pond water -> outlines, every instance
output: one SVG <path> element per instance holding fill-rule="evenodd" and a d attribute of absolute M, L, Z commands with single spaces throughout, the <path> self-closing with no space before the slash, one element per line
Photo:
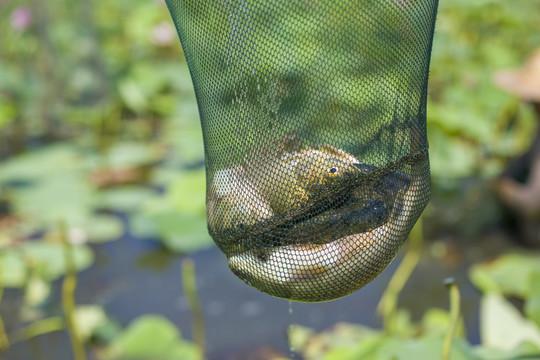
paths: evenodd
<path fill-rule="evenodd" d="M 403 255 L 403 249 L 394 262 L 378 278 L 361 290 L 347 297 L 330 302 L 313 304 L 293 303 L 291 314 L 288 301 L 271 297 L 248 286 L 228 270 L 225 256 L 215 247 L 188 256 L 195 261 L 198 291 L 205 318 L 208 359 L 248 359 L 259 347 L 268 346 L 276 349 L 285 355 L 289 354 L 285 330 L 291 324 L 299 324 L 321 330 L 340 322 L 352 322 L 380 328 L 381 322 L 375 310 L 382 293 Z M 97 261 L 91 268 L 79 274 L 76 297 L 78 304 L 98 304 L 103 306 L 108 316 L 124 325 L 143 314 L 161 314 L 176 324 L 186 338 L 191 338 L 191 314 L 182 292 L 181 273 L 181 264 L 184 257 L 167 253 L 154 241 L 136 239 L 127 234 L 117 241 L 94 246 Z M 466 277 L 467 261 L 463 261 L 457 266 L 447 266 L 426 252 L 401 295 L 399 305 L 410 310 L 414 319 L 419 319 L 428 307 L 448 308 L 448 295 L 442 283 L 447 276 L 455 277 L 462 291 L 462 307 L 469 340 L 474 344 L 479 342 L 478 327 L 478 314 L 479 292 L 473 288 Z M 68 337 L 65 332 L 56 332 L 40 336 L 29 342 L 15 344 L 3 359 L 9 360 L 51 358 L 59 360 L 72 358 Z M 20 295 L 19 291 L 9 290 L 2 304 L 8 328 L 16 326 L 18 320 L 16 316 Z M 45 310 L 52 314 L 60 314 L 59 301 L 59 283 L 56 283 L 54 296 Z"/>

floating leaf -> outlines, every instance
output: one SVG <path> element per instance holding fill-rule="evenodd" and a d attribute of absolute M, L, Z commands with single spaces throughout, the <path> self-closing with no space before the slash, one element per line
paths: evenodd
<path fill-rule="evenodd" d="M 74 172 L 64 172 L 56 175 L 47 177 L 33 186 L 26 187 L 14 190 L 13 205 L 16 214 L 29 219 L 34 223 L 51 227 L 57 226 L 59 221 L 64 221 L 70 226 L 75 226 L 84 224 L 87 218 L 91 215 L 94 201 L 94 191 L 88 182 L 82 177 Z"/>
<path fill-rule="evenodd" d="M 26 283 L 27 270 L 26 265 L 20 253 L 17 249 L 9 248 L 7 249 L 3 249 L 0 255 L 0 265 L 1 267 L 0 272 L 1 277 L 0 281 L 3 287 L 21 287 Z"/>
<path fill-rule="evenodd" d="M 93 331 L 92 336 L 94 337 L 99 341 L 104 343 L 108 343 L 122 333 L 123 330 L 120 324 L 112 320 L 107 318 L 105 322 L 96 327 Z"/>
<path fill-rule="evenodd" d="M 95 305 L 80 305 L 75 310 L 74 317 L 76 326 L 78 330 L 79 335 L 84 339 L 89 339 L 93 335 L 97 328 L 104 325 L 107 321 L 107 317 L 102 307 Z"/>
<path fill-rule="evenodd" d="M 207 248 L 213 243 L 208 234 L 205 213 L 205 175 L 204 168 L 192 171 L 179 173 L 175 179 L 167 188 L 164 196 L 157 196 L 146 204 L 144 212 L 147 222 L 143 230 L 143 225 L 138 225 L 139 231 L 146 230 L 154 230 L 168 248 L 174 251 L 185 253 Z M 155 228 L 151 229 L 152 223 Z"/>
<path fill-rule="evenodd" d="M 129 78 L 118 81 L 118 85 L 117 85 L 120 96 L 127 106 L 132 110 L 139 113 L 148 109 L 148 100 L 143 88 L 140 83 L 137 82 L 130 78 Z"/>
<path fill-rule="evenodd" d="M 163 317 L 152 315 L 143 315 L 130 324 L 128 328 L 116 338 L 112 342 L 109 349 L 107 359 L 111 359 L 166 360 L 173 359 L 192 360 L 201 359 L 201 354 L 198 348 L 194 345 L 181 338 L 181 334 L 175 326 Z"/>
<path fill-rule="evenodd" d="M 422 329 L 423 333 L 428 334 L 432 334 L 445 335 L 449 328 L 451 322 L 451 318 L 449 312 L 441 309 L 435 308 L 429 308 L 422 318 Z M 458 324 L 455 334 L 456 337 L 465 337 L 465 329 L 463 321 L 461 319 Z"/>
<path fill-rule="evenodd" d="M 50 293 L 50 284 L 38 276 L 31 276 L 26 283 L 25 292 L 25 304 L 31 307 L 35 307 L 40 305 L 46 300 Z"/>
<path fill-rule="evenodd" d="M 14 121 L 17 115 L 18 111 L 13 101 L 9 101 L 7 97 L 0 95 L 0 129 Z"/>
<path fill-rule="evenodd" d="M 89 217 L 87 221 L 87 225 L 85 226 L 88 236 L 88 240 L 92 242 L 102 242 L 114 240 L 120 238 L 124 231 L 124 227 L 121 221 L 116 217 L 109 215 L 94 215 Z"/>
<path fill-rule="evenodd" d="M 171 183 L 167 190 L 167 195 L 173 208 L 179 212 L 205 215 L 205 200 L 206 189 L 205 172 L 204 168 L 183 172 Z"/>
<path fill-rule="evenodd" d="M 65 262 L 64 245 L 57 243 L 52 243 L 32 241 L 21 245 L 21 255 L 25 262 L 31 266 L 37 274 L 48 280 L 54 280 L 65 273 Z M 94 258 L 93 253 L 89 248 L 83 245 L 72 246 L 72 252 L 75 269 L 78 271 L 88 268 L 92 263 Z"/>
<path fill-rule="evenodd" d="M 473 172 L 477 166 L 474 152 L 471 144 L 457 137 L 452 137 L 444 133 L 441 129 L 435 127 L 428 127 L 428 136 L 430 144 L 437 144 L 437 146 L 431 146 L 429 155 L 432 173 L 434 177 L 453 178 L 462 178 Z"/>
<path fill-rule="evenodd" d="M 529 278 L 529 293 L 528 298 L 525 304 L 525 314 L 540 327 L 540 271 L 536 272 L 533 272 Z"/>
<path fill-rule="evenodd" d="M 308 342 L 310 338 L 315 334 L 314 330 L 310 328 L 295 324 L 290 326 L 288 333 L 289 342 L 291 350 L 298 352 L 304 348 Z"/>
<path fill-rule="evenodd" d="M 322 351 L 311 358 L 330 360 L 407 360 L 430 359 L 441 359 L 443 348 L 443 336 L 430 334 L 423 337 L 415 338 L 403 338 L 396 336 L 390 336 L 382 333 L 378 334 L 371 333 L 360 338 L 355 342 L 347 345 L 330 343 L 328 349 L 321 349 Z M 449 360 L 480 360 L 481 358 L 476 354 L 471 346 L 461 339 L 454 339 Z"/>
<path fill-rule="evenodd" d="M 520 254 L 507 254 L 489 263 L 476 265 L 472 266 L 469 272 L 469 277 L 474 284 L 484 292 L 497 292 L 524 298 L 530 292 L 529 281 L 530 276 L 536 272 L 540 272 L 540 256 Z"/>
<path fill-rule="evenodd" d="M 153 195 L 155 194 L 155 191 L 149 188 L 140 186 L 125 186 L 104 190 L 100 190 L 97 202 L 98 206 L 105 209 L 130 213 L 138 210 L 143 203 Z"/>
<path fill-rule="evenodd" d="M 163 149 L 155 144 L 131 141 L 132 142 L 125 141 L 116 143 L 110 148 L 106 154 L 102 155 L 95 155 L 91 157 L 88 157 L 88 165 L 92 168 L 103 168 L 120 169 L 131 168 L 151 164 L 155 162 L 163 156 Z"/>
<path fill-rule="evenodd" d="M 391 326 L 393 330 L 396 334 L 401 336 L 408 337 L 412 336 L 416 331 L 415 327 L 412 322 L 411 317 L 411 312 L 407 309 L 398 309 L 394 315 L 391 320 L 392 322 Z"/>
<path fill-rule="evenodd" d="M 3 276 L 3 284 L 7 287 L 19 287 L 24 286 L 28 278 L 29 272 L 33 276 L 37 276 L 47 281 L 52 281 L 59 277 L 65 273 L 65 269 L 64 246 L 59 243 L 52 243 L 41 241 L 31 241 L 20 244 L 17 248 L 4 249 L 4 253 L 0 257 L 1 272 Z M 76 271 L 80 271 L 86 269 L 93 263 L 94 257 L 93 252 L 87 246 L 81 245 L 72 246 L 73 258 Z"/>
<path fill-rule="evenodd" d="M 212 245 L 213 243 L 207 231 L 206 222 L 205 218 L 198 214 L 181 213 L 172 211 L 170 212 L 163 212 L 152 215 L 150 218 L 156 225 L 158 235 L 169 250 L 184 253 L 192 252 L 206 248 Z"/>
<path fill-rule="evenodd" d="M 133 235 L 138 238 L 143 239 L 157 237 L 158 230 L 157 229 L 157 225 L 153 219 L 145 212 L 143 212 L 132 214 L 130 221 L 130 230 Z"/>
<path fill-rule="evenodd" d="M 480 333 L 483 345 L 485 346 L 503 350 L 511 350 L 524 341 L 529 341 L 540 346 L 540 330 L 536 325 L 522 316 L 517 309 L 500 295 L 493 293 L 488 293 L 482 298 L 480 316 Z"/>
<path fill-rule="evenodd" d="M 508 351 L 504 351 L 499 349 L 483 346 L 479 346 L 473 351 L 481 358 L 487 360 L 515 360 L 536 359 L 540 358 L 540 347 L 533 343 L 528 341 L 524 341 L 514 348 Z"/>
<path fill-rule="evenodd" d="M 178 166 L 171 160 L 166 160 L 162 166 L 158 167 L 152 173 L 151 179 L 151 183 L 156 186 L 165 187 L 175 180 L 178 176 L 179 172 Z"/>
<path fill-rule="evenodd" d="M 378 351 L 376 357 L 368 358 L 374 360 L 407 360 L 430 359 L 441 359 L 443 350 L 443 337 L 430 335 L 429 334 L 424 337 L 413 339 L 401 339 L 393 337 L 384 342 Z M 472 347 L 462 339 L 454 339 L 452 345 L 449 359 L 452 360 L 481 360 L 473 351 Z"/>
<path fill-rule="evenodd" d="M 1 163 L 0 182 L 36 182 L 51 176 L 55 176 L 59 173 L 72 171 L 80 165 L 80 159 L 77 155 L 76 148 L 68 143 L 61 143 L 40 148 L 39 151 L 28 152 L 10 159 Z"/>
<path fill-rule="evenodd" d="M 302 351 L 303 356 L 308 359 L 315 359 L 324 358 L 323 355 L 328 351 L 327 355 L 328 359 L 348 359 L 349 354 L 356 354 L 358 344 L 364 344 L 371 349 L 380 343 L 380 339 L 384 338 L 383 333 L 360 325 L 344 323 L 339 323 L 329 330 L 314 334 L 308 340 L 304 339 L 295 346 L 295 351 Z M 308 335 L 308 329 L 300 328 L 300 335 L 293 334 L 293 336 L 304 337 Z M 360 348 L 360 352 L 365 351 Z"/>
<path fill-rule="evenodd" d="M 176 115 L 169 122 L 165 124 L 164 140 L 173 147 L 170 155 L 174 162 L 180 164 L 192 164 L 204 161 L 204 151 L 202 133 L 200 126 L 199 119 L 198 109 L 194 100 L 184 101 L 179 102 Z"/>
<path fill-rule="evenodd" d="M 357 342 L 354 346 L 342 347 L 338 346 L 327 351 L 324 355 L 318 357 L 327 360 L 354 360 L 358 359 L 367 360 L 376 360 L 383 359 L 377 356 L 379 350 L 387 340 L 386 337 L 379 335 L 370 335 Z"/>
<path fill-rule="evenodd" d="M 65 263 L 64 244 L 56 243 L 37 242 L 33 241 L 22 244 L 21 248 L 23 256 L 45 279 L 54 280 L 65 272 L 66 267 Z M 82 245 L 72 246 L 72 253 L 75 269 L 78 271 L 88 268 L 92 263 L 94 258 L 93 253 L 87 246 Z"/>

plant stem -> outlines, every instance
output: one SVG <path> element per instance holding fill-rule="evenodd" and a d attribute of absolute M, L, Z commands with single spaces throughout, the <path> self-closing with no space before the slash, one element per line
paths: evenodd
<path fill-rule="evenodd" d="M 377 308 L 377 312 L 382 315 L 383 329 L 390 334 L 394 331 L 394 320 L 397 308 L 397 303 L 399 295 L 418 263 L 420 259 L 423 244 L 422 221 L 422 215 L 411 231 L 409 238 L 409 246 L 405 255 L 397 270 L 395 271 L 382 296 Z"/>
<path fill-rule="evenodd" d="M 61 222 L 60 229 L 60 235 L 64 248 L 64 257 L 66 272 L 62 287 L 62 304 L 66 320 L 67 329 L 69 333 L 75 360 L 86 360 L 86 355 L 83 343 L 76 327 L 75 310 L 75 291 L 77 283 L 77 276 L 73 259 L 72 246 L 67 239 L 65 224 Z"/>
<path fill-rule="evenodd" d="M 61 317 L 57 316 L 35 321 L 19 330 L 12 336 L 13 342 L 25 341 L 37 336 L 48 333 L 61 330 L 65 328 L 65 320 Z"/>
<path fill-rule="evenodd" d="M 4 323 L 2 317 L 0 313 L 0 351 L 5 351 L 9 349 L 10 345 L 8 337 L 6 333 Z M 0 263 L 0 303 L 1 301 L 3 296 L 4 288 L 3 267 L 3 265 L 1 261 Z"/>
<path fill-rule="evenodd" d="M 442 360 L 449 360 L 450 358 L 451 349 L 453 340 L 459 320 L 460 312 L 460 291 L 453 278 L 449 278 L 445 280 L 445 285 L 449 288 L 450 302 L 450 313 L 451 319 L 450 325 L 446 334 L 443 346 Z"/>
<path fill-rule="evenodd" d="M 184 292 L 187 302 L 192 314 L 192 331 L 193 341 L 199 346 L 202 355 L 201 359 L 205 359 L 205 336 L 204 319 L 201 304 L 197 294 L 195 273 L 194 268 L 194 262 L 190 259 L 185 259 L 182 263 L 182 277 Z"/>

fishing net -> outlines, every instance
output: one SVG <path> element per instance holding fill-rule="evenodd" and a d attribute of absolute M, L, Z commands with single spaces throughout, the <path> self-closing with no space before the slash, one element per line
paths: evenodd
<path fill-rule="evenodd" d="M 368 0 L 346 1 L 320 0 L 167 0 L 190 69 L 198 104 L 204 140 L 207 182 L 207 217 L 209 233 L 227 258 L 230 269 L 249 285 L 276 297 L 308 302 L 325 301 L 348 295 L 370 282 L 392 261 L 430 198 L 430 177 L 426 131 L 426 91 L 437 0 Z"/>

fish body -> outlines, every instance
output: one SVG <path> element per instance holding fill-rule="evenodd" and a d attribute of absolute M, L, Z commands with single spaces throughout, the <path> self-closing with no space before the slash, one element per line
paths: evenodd
<path fill-rule="evenodd" d="M 360 229 L 363 220 L 361 216 L 357 225 L 359 232 L 348 234 L 341 233 L 342 237 L 336 239 L 329 233 L 330 238 L 317 244 L 304 243 L 277 247 L 262 256 L 258 252 L 248 251 L 240 252 L 228 258 L 228 265 L 236 275 L 258 289 L 274 296 L 296 301 L 311 302 L 329 301 L 345 296 L 369 283 L 385 268 L 395 255 L 395 251 L 407 235 L 429 198 L 429 175 L 429 165 L 427 157 L 413 166 L 413 176 L 398 174 L 393 181 L 403 185 L 394 189 L 397 193 L 388 209 L 387 221 L 372 229 Z M 349 217 L 356 207 L 351 206 L 348 210 L 334 213 L 338 217 L 329 221 L 336 224 L 346 221 L 339 216 Z M 357 201 L 358 210 L 362 213 L 362 203 Z M 381 217 L 381 211 L 372 212 Z"/>
<path fill-rule="evenodd" d="M 239 227 L 241 228 L 254 225 L 264 220 L 273 217 L 274 213 L 259 191 L 245 175 L 244 169 L 240 166 L 216 171 L 211 185 L 207 193 L 207 205 L 206 209 L 207 221 L 210 232 L 221 232 Z"/>
<path fill-rule="evenodd" d="M 307 218 L 294 218 L 289 221 L 274 227 L 266 232 L 262 232 L 248 239 L 246 243 L 251 244 L 256 248 L 265 247 L 263 251 L 259 253 L 263 257 L 265 252 L 277 246 L 308 244 L 323 244 L 348 235 L 369 231 L 387 222 L 389 214 L 388 208 L 383 201 L 371 199 L 361 199 L 353 197 L 339 207 L 328 210 Z"/>
<path fill-rule="evenodd" d="M 362 164 L 352 155 L 329 145 L 319 146 L 300 148 L 295 147 L 250 158 L 241 165 L 217 171 L 209 188 L 207 200 L 207 217 L 210 234 L 227 255 L 230 269 L 239 277 L 253 286 L 274 296 L 300 301 L 326 301 L 344 296 L 366 284 L 379 274 L 395 255 L 390 249 L 400 246 L 387 241 L 402 241 L 419 214 L 417 209 L 424 206 L 428 198 L 418 198 L 429 185 L 429 178 L 413 171 L 429 165 L 424 152 L 399 160 L 385 168 Z M 411 166 L 413 176 L 393 170 L 407 164 Z"/>
<path fill-rule="evenodd" d="M 335 210 L 347 204 L 364 201 L 361 195 L 352 200 L 350 198 L 356 185 L 354 181 L 372 171 L 373 167 L 360 164 L 354 156 L 330 145 L 320 145 L 301 149 L 294 147 L 287 147 L 290 151 L 273 151 L 258 157 L 251 156 L 242 166 L 219 170 L 215 174 L 207 195 L 207 216 L 210 233 L 218 244 L 241 244 L 245 247 L 277 246 L 302 243 L 320 243 L 328 240 L 321 236 L 320 231 L 329 232 L 330 226 L 349 233 L 353 227 L 360 231 L 378 226 L 385 222 L 385 216 L 373 216 L 374 213 L 367 210 L 371 206 L 365 205 L 362 211 L 358 209 L 350 211 L 349 217 L 352 218 L 355 211 L 362 221 L 355 221 L 346 226 L 342 226 L 346 217 L 336 215 Z M 384 204 L 379 200 L 378 209 L 383 210 Z M 260 163 L 262 158 L 266 158 L 266 162 Z M 369 196 L 364 200 L 370 202 Z M 334 230 L 335 235 L 341 233 Z"/>
<path fill-rule="evenodd" d="M 253 175 L 252 179 L 257 185 L 266 200 L 276 214 L 283 214 L 312 204 L 356 176 L 362 175 L 362 168 L 358 160 L 352 155 L 330 145 L 322 145 L 317 147 L 310 147 L 297 151 L 282 153 L 278 160 L 274 159 L 269 162 L 273 166 L 268 166 L 252 171 Z"/>

